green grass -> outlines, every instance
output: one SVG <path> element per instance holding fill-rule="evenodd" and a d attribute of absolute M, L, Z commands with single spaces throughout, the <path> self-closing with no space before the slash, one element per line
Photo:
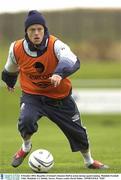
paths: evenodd
<path fill-rule="evenodd" d="M 76 72 L 76 73 L 71 76 L 73 80 L 74 79 L 121 79 L 121 63 L 119 62 L 115 63 L 117 62 L 110 61 L 112 62 L 104 61 L 91 61 L 91 62 L 89 61 L 85 63 L 82 61 L 81 65 L 80 70 Z"/>
<path fill-rule="evenodd" d="M 73 153 L 71 152 L 70 147 L 65 137 L 58 127 L 53 123 L 49 120 L 43 117 L 39 122 L 39 129 L 37 133 L 32 137 L 33 147 L 32 151 L 33 151 L 39 148 L 44 148 L 48 150 L 53 153 L 55 163 L 54 167 L 50 171 L 50 173 L 121 173 L 121 160 L 120 155 L 121 143 L 121 115 L 84 115 L 83 113 L 82 117 L 84 126 L 88 127 L 87 128 L 91 145 L 91 150 L 94 158 L 109 165 L 111 169 L 105 170 L 89 170 L 85 168 L 83 163 L 83 159 L 79 152 Z M 20 148 L 21 144 L 21 139 L 18 132 L 16 127 L 19 110 L 19 100 L 18 96 L 20 95 L 20 91 L 16 91 L 12 94 L 8 93 L 6 89 L 1 87 L 0 102 L 0 108 L 1 106 L 0 115 L 1 118 L 0 123 L 0 138 L 1 136 L 0 145 L 0 173 L 32 173 L 32 172 L 27 163 L 28 156 L 21 166 L 15 169 L 11 167 L 11 160 L 14 153 Z"/>

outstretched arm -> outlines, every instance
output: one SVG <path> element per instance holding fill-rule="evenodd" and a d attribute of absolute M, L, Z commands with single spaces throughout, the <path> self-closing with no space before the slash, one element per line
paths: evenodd
<path fill-rule="evenodd" d="M 18 75 L 19 72 L 17 63 L 16 62 L 13 50 L 14 44 L 13 42 L 10 47 L 8 56 L 7 61 L 5 65 L 4 70 L 2 72 L 2 77 L 1 77 L 3 81 L 7 84 L 7 87 L 9 91 L 13 91 L 14 89 L 14 87 L 16 83 Z"/>

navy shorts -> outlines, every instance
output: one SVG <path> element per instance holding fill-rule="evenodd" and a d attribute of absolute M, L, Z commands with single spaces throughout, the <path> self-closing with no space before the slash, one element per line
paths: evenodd
<path fill-rule="evenodd" d="M 18 124 L 18 128 L 23 138 L 28 134 L 32 134 L 31 135 L 37 131 L 38 127 L 37 121 L 43 116 L 45 116 L 56 124 L 63 132 L 67 138 L 70 144 L 72 151 L 76 151 L 87 150 L 89 147 L 88 139 L 87 137 L 86 128 L 83 127 L 81 121 L 80 114 L 76 105 L 76 104 L 71 95 L 65 98 L 60 100 L 58 99 L 54 99 L 43 96 L 37 95 L 33 95 L 25 93 L 23 93 L 21 99 L 21 108 L 19 120 Z"/>

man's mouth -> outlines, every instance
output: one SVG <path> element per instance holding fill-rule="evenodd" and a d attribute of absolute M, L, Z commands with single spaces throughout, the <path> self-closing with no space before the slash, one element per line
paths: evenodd
<path fill-rule="evenodd" d="M 40 40 L 40 38 L 38 37 L 33 38 L 36 40 Z"/>

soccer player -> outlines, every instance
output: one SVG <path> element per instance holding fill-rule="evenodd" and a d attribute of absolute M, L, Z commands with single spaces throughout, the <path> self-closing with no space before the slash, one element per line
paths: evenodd
<path fill-rule="evenodd" d="M 97 169 L 104 169 L 109 167 L 93 159 L 91 155 L 86 129 L 82 125 L 79 111 L 72 96 L 72 86 L 70 81 L 67 77 L 76 72 L 80 67 L 80 62 L 76 55 L 72 52 L 68 46 L 60 40 L 54 36 L 49 34 L 45 19 L 42 14 L 35 10 L 31 10 L 28 14 L 25 20 L 25 37 L 12 43 L 10 47 L 8 58 L 3 71 L 2 72 L 2 79 L 7 85 L 8 91 L 14 91 L 14 87 L 16 83 L 18 75 L 19 75 L 22 92 L 20 112 L 18 123 L 18 129 L 20 133 L 23 140 L 22 146 L 16 153 L 13 158 L 12 163 L 12 167 L 18 167 L 23 161 L 32 148 L 31 137 L 37 130 L 38 126 L 37 121 L 43 116 L 47 117 L 56 124 L 60 128 L 67 138 L 70 144 L 72 152 L 80 151 L 84 159 L 85 166 L 88 168 Z"/>

